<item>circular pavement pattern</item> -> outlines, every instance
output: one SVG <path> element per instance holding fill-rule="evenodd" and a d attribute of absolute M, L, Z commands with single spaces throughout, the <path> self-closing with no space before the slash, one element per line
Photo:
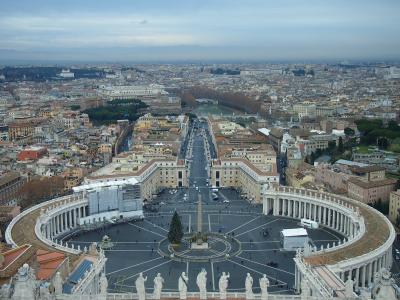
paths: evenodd
<path fill-rule="evenodd" d="M 291 293 L 294 282 L 294 252 L 282 251 L 280 243 L 280 230 L 287 228 L 300 228 L 298 220 L 262 214 L 262 205 L 251 205 L 241 198 L 235 190 L 219 190 L 220 201 L 203 200 L 203 232 L 212 232 L 209 242 L 210 246 L 208 250 L 191 250 L 187 241 L 182 247 L 172 250 L 166 238 L 169 228 L 169 223 L 175 208 L 180 215 L 186 237 L 191 236 L 197 227 L 196 196 L 198 192 L 193 189 L 183 189 L 172 195 L 165 190 L 156 200 L 158 209 L 157 213 L 146 214 L 145 220 L 115 225 L 92 231 L 82 232 L 67 239 L 71 242 L 82 247 L 92 242 L 100 242 L 104 235 L 109 235 L 114 246 L 105 252 L 108 259 L 106 265 L 106 273 L 109 280 L 109 292 L 131 292 L 135 290 L 134 282 L 140 272 L 149 277 L 145 286 L 150 293 L 153 288 L 153 278 L 160 272 L 165 280 L 165 291 L 177 291 L 178 279 L 181 272 L 186 271 L 189 277 L 188 291 L 198 291 L 194 280 L 203 267 L 207 272 L 207 290 L 218 291 L 218 281 L 222 271 L 230 273 L 229 291 L 244 291 L 244 281 L 247 272 L 254 277 L 254 291 L 258 291 L 258 279 L 265 273 L 271 281 L 271 292 Z M 343 237 L 336 232 L 322 227 L 318 229 L 307 229 L 311 244 L 318 247 L 336 242 Z M 189 194 L 188 201 L 182 201 L 184 193 Z M 229 199 L 230 203 L 223 203 L 223 199 Z"/>
<path fill-rule="evenodd" d="M 223 234 L 210 232 L 206 233 L 207 241 L 201 246 L 193 245 L 192 240 L 194 234 L 185 234 L 180 245 L 179 246 L 171 245 L 167 238 L 160 241 L 158 251 L 161 256 L 170 258 L 173 260 L 180 262 L 196 262 L 213 263 L 227 260 L 241 253 L 241 243 L 230 234 Z M 205 247 L 203 249 L 198 247 Z"/>

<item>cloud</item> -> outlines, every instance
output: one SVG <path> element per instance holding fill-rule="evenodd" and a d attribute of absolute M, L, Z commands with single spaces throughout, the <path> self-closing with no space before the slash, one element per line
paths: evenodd
<path fill-rule="evenodd" d="M 301 57 L 331 55 L 344 56 L 359 52 L 379 55 L 390 49 L 400 49 L 400 19 L 397 15 L 400 1 L 385 1 L 379 3 L 367 0 L 344 1 L 290 0 L 271 1 L 267 0 L 218 0 L 189 1 L 171 0 L 125 1 L 118 5 L 94 0 L 58 2 L 47 0 L 39 0 L 33 5 L 27 0 L 14 1 L 4 0 L 8 4 L 3 4 L 0 13 L 0 48 L 29 51 L 53 51 L 56 56 L 63 48 L 72 49 L 108 48 L 111 54 L 113 48 L 150 47 L 159 48 L 159 55 L 164 55 L 161 47 L 181 47 L 180 53 L 199 57 L 204 55 L 201 51 L 194 51 L 194 47 L 204 50 L 207 57 L 229 55 L 230 52 L 252 58 L 252 55 L 279 56 L 289 55 L 293 52 Z"/>

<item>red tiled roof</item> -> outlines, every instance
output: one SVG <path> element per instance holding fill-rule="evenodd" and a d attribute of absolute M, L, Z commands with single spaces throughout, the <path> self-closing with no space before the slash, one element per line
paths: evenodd
<path fill-rule="evenodd" d="M 2 266 L 0 266 L 0 271 L 4 270 L 20 257 L 23 253 L 27 251 L 31 246 L 26 244 L 21 246 L 10 250 L 3 253 L 2 254 L 4 257 L 4 261 Z"/>
<path fill-rule="evenodd" d="M 66 257 L 65 254 L 57 252 L 52 252 L 40 249 L 38 250 L 37 251 L 37 260 L 39 264 L 39 266 L 37 274 L 37 278 L 41 280 L 46 280 L 50 279 L 53 275 L 54 273 L 64 261 Z"/>

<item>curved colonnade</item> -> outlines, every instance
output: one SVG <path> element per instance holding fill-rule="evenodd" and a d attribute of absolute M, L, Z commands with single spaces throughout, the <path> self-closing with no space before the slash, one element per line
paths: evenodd
<path fill-rule="evenodd" d="M 332 286 L 323 281 L 315 270 L 322 267 L 327 268 L 343 283 L 350 279 L 354 281 L 356 290 L 373 285 L 376 274 L 383 269 L 390 269 L 392 262 L 392 244 L 395 238 L 394 228 L 386 217 L 374 209 L 357 201 L 344 197 L 316 191 L 279 186 L 275 186 L 263 191 L 263 210 L 265 214 L 271 213 L 276 216 L 299 219 L 304 218 L 310 219 L 341 234 L 345 238 L 336 244 L 320 249 L 310 247 L 295 256 L 296 269 L 295 276 L 295 288 L 299 292 L 304 278 L 322 295 L 333 295 Z M 12 220 L 6 231 L 6 239 L 8 243 L 17 246 L 26 243 L 31 243 L 38 247 L 58 250 L 73 256 L 79 254 L 85 250 L 57 241 L 60 237 L 79 229 L 79 219 L 88 215 L 88 202 L 83 193 L 77 193 L 42 203 L 24 211 Z M 29 226 L 29 221 L 33 222 L 34 226 Z"/>
<path fill-rule="evenodd" d="M 316 221 L 321 225 L 337 232 L 345 237 L 342 241 L 327 247 L 318 249 L 311 246 L 295 256 L 296 274 L 295 288 L 299 291 L 301 284 L 302 277 L 306 276 L 308 281 L 316 280 L 315 286 L 319 286 L 319 290 L 324 289 L 328 294 L 332 294 L 331 288 L 322 283 L 318 284 L 318 278 L 305 274 L 313 268 L 327 268 L 345 283 L 350 279 L 354 281 L 355 290 L 366 287 L 371 287 L 378 272 L 384 268 L 390 270 L 392 263 L 392 245 L 395 238 L 395 231 L 389 220 L 382 214 L 369 206 L 352 199 L 327 193 L 310 190 L 279 186 L 275 186 L 264 191 L 263 204 L 263 210 L 265 214 L 273 213 L 273 215 L 298 219 L 304 218 Z"/>
<path fill-rule="evenodd" d="M 79 219 L 88 215 L 88 202 L 83 193 L 76 193 L 74 194 L 60 197 L 34 206 L 24 211 L 12 220 L 6 231 L 5 235 L 7 243 L 16 246 L 21 245 L 20 236 L 22 230 L 26 239 L 30 239 L 28 242 L 44 248 L 52 248 L 72 255 L 81 253 L 83 249 L 75 248 L 73 244 L 63 243 L 57 239 L 79 229 Z M 30 218 L 36 218 L 33 228 L 29 228 L 29 224 Z"/>

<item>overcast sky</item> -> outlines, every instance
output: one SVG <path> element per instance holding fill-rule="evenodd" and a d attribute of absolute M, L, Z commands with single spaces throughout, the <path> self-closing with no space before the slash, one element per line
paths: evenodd
<path fill-rule="evenodd" d="M 214 60 L 313 60 L 336 59 L 400 59 L 400 0 L 296 0 L 290 1 L 270 0 L 201 0 L 197 1 L 185 0 L 70 0 L 66 1 L 50 0 L 1 0 L 0 17 L 0 61 L 11 59 L 121 61 Z"/>

